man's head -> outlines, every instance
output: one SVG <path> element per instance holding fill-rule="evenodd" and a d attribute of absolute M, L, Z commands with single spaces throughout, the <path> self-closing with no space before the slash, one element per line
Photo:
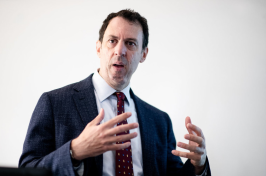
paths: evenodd
<path fill-rule="evenodd" d="M 138 12 L 134 12 L 133 10 L 125 9 L 126 10 L 122 10 L 116 13 L 112 13 L 108 15 L 106 19 L 104 20 L 102 25 L 99 31 L 99 41 L 101 41 L 102 42 L 105 31 L 109 23 L 113 18 L 117 17 L 121 17 L 128 21 L 132 23 L 137 23 L 141 25 L 143 32 L 143 38 L 142 45 L 142 49 L 144 49 L 148 46 L 149 36 L 148 26 L 146 18 L 142 17 Z"/>
<path fill-rule="evenodd" d="M 132 75 L 135 71 L 137 69 L 138 63 L 141 63 L 145 61 L 148 51 L 147 44 L 148 46 L 148 35 L 149 37 L 148 29 L 147 20 L 139 15 L 138 13 L 130 10 L 123 10 L 116 13 L 112 13 L 105 19 L 101 28 L 99 32 L 100 35 L 96 45 L 97 54 L 100 59 L 100 74 L 110 86 L 117 90 L 121 90 L 125 88 L 129 83 Z"/>

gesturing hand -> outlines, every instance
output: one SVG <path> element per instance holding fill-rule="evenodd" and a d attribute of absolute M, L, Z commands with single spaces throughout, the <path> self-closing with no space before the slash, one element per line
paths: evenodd
<path fill-rule="evenodd" d="M 176 150 L 172 150 L 172 154 L 182 157 L 189 158 L 191 162 L 195 167 L 196 174 L 200 174 L 203 170 L 206 159 L 206 157 L 205 138 L 201 129 L 195 125 L 191 123 L 191 121 L 190 117 L 186 117 L 185 122 L 186 127 L 189 133 L 184 136 L 185 139 L 189 140 L 189 144 L 181 143 L 183 142 L 178 142 L 177 146 L 188 150 L 191 152 L 183 152 Z"/>
<path fill-rule="evenodd" d="M 89 157 L 93 157 L 101 154 L 107 151 L 112 150 L 117 150 L 126 148 L 130 146 L 130 141 L 122 144 L 116 144 L 116 142 L 121 142 L 129 140 L 137 136 L 136 132 L 124 135 L 114 136 L 121 132 L 130 130 L 138 127 L 138 123 L 134 123 L 113 127 L 118 123 L 125 120 L 131 116 L 131 112 L 124 113 L 115 117 L 107 122 L 99 125 L 99 123 L 103 120 L 104 116 L 104 111 L 102 108 L 99 114 L 93 121 L 89 122 L 83 131 L 77 138 L 73 139 L 71 143 L 72 157 L 77 160 L 81 160 Z"/>

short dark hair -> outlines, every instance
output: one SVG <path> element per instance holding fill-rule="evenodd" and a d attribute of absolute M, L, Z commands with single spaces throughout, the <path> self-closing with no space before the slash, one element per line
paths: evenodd
<path fill-rule="evenodd" d="M 121 17 L 130 22 L 135 22 L 133 23 L 139 22 L 142 27 L 143 32 L 143 36 L 142 49 L 145 49 L 148 45 L 149 37 L 149 33 L 148 26 L 146 18 L 142 17 L 139 13 L 129 9 L 124 9 L 126 10 L 122 10 L 116 13 L 112 13 L 108 15 L 106 19 L 104 20 L 102 25 L 99 31 L 99 42 L 100 40 L 102 44 L 103 37 L 109 23 L 111 19 L 112 19 L 115 17 Z"/>

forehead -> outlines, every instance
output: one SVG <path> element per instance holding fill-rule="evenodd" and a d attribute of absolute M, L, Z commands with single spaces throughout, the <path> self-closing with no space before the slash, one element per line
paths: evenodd
<path fill-rule="evenodd" d="M 139 22 L 130 22 L 121 17 L 115 17 L 110 21 L 104 34 L 104 38 L 109 36 L 111 35 L 115 36 L 119 38 L 134 38 L 140 41 L 139 42 L 143 41 L 142 40 L 143 33 L 141 25 L 140 26 Z"/>

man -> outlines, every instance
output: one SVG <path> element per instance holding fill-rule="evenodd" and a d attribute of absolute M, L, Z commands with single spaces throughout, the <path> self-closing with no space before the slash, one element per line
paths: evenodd
<path fill-rule="evenodd" d="M 183 152 L 175 150 L 176 143 L 170 118 L 167 114 L 146 103 L 137 97 L 130 88 L 130 80 L 139 63 L 145 62 L 148 52 L 148 28 L 147 21 L 136 12 L 129 10 L 123 10 L 116 13 L 111 13 L 104 22 L 100 30 L 100 35 L 96 45 L 97 54 L 100 59 L 100 69 L 84 80 L 50 92 L 44 93 L 37 104 L 31 119 L 25 141 L 22 155 L 19 162 L 19 167 L 42 167 L 50 169 L 56 175 L 144 175 L 148 176 L 159 175 L 211 175 L 206 153 L 204 136 L 200 128 L 192 124 L 189 116 L 184 120 L 189 133 L 184 137 L 189 140 L 189 145 L 179 142 L 178 146 L 191 152 Z M 190 158 L 184 165 L 180 157 Z"/>

